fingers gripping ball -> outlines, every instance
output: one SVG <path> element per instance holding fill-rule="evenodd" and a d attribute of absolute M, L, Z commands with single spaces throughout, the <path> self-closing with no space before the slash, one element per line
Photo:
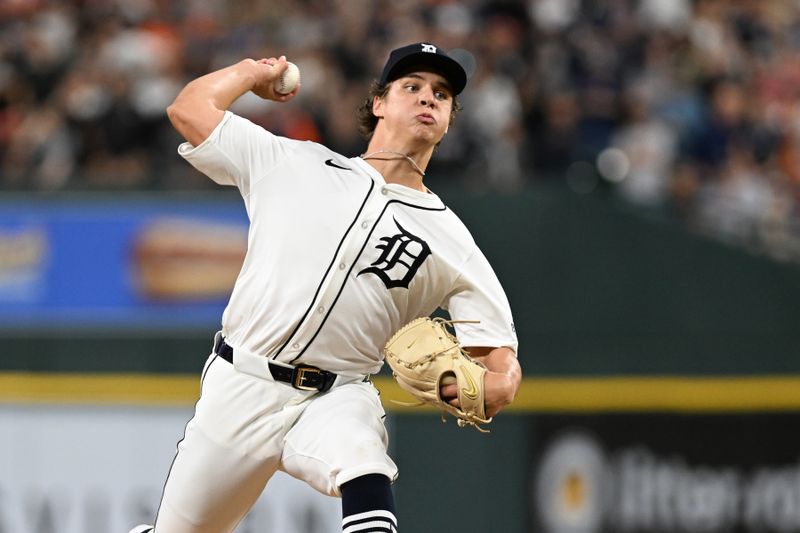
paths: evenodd
<path fill-rule="evenodd" d="M 448 330 L 446 326 L 453 323 L 442 319 L 423 317 L 409 323 L 399 330 L 387 343 L 384 349 L 384 355 L 399 386 L 416 398 L 420 404 L 431 405 L 456 417 L 460 427 L 470 425 L 483 432 L 487 432 L 480 426 L 492 421 L 486 417 L 484 398 L 484 379 L 487 368 L 471 358 L 461 347 L 458 341 Z M 455 407 L 442 399 L 440 389 L 442 384 L 457 383 L 459 407 Z"/>
<path fill-rule="evenodd" d="M 287 61 L 287 68 L 278 79 L 275 80 L 273 87 L 276 93 L 281 94 L 289 94 L 296 88 L 300 80 L 300 75 L 299 68 L 293 63 Z"/>

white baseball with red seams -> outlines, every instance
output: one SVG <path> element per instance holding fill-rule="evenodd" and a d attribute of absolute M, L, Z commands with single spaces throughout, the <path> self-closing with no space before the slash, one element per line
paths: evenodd
<path fill-rule="evenodd" d="M 280 94 L 289 94 L 295 89 L 300 80 L 300 72 L 298 67 L 292 62 L 287 62 L 287 67 L 280 77 L 275 81 L 273 86 L 276 92 Z"/>

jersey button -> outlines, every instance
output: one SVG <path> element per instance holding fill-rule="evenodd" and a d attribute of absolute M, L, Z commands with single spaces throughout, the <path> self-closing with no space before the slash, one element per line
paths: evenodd
<path fill-rule="evenodd" d="M 346 264 L 342 262 L 342 263 L 339 264 L 339 268 L 340 270 L 344 270 L 346 268 Z"/>
<path fill-rule="evenodd" d="M 292 346 L 293 349 L 298 349 L 300 348 L 300 344 L 298 343 L 294 343 Z"/>
<path fill-rule="evenodd" d="M 325 309 L 325 307 L 324 306 L 320 306 L 317 308 L 317 312 L 321 314 L 324 313 Z"/>
<path fill-rule="evenodd" d="M 381 194 L 383 195 L 387 195 L 388 193 L 388 189 L 385 187 L 384 186 L 381 190 Z"/>
<path fill-rule="evenodd" d="M 365 222 L 362 222 L 361 227 L 365 229 L 368 228 L 369 224 L 367 221 L 363 221 Z"/>

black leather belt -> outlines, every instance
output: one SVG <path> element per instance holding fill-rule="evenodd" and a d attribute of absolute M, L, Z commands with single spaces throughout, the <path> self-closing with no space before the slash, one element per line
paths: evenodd
<path fill-rule="evenodd" d="M 306 365 L 288 366 L 282 366 L 269 360 L 268 365 L 270 372 L 275 380 L 287 383 L 297 389 L 301 390 L 326 392 L 332 387 L 337 377 L 335 373 L 323 370 L 316 367 Z M 226 343 L 220 335 L 214 348 L 215 353 L 221 358 L 229 363 L 233 363 L 233 348 Z"/>

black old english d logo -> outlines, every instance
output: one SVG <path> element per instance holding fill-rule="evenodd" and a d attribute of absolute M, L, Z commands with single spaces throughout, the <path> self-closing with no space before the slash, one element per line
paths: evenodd
<path fill-rule="evenodd" d="M 376 248 L 381 252 L 377 260 L 368 267 L 359 272 L 358 276 L 368 273 L 372 273 L 378 276 L 388 289 L 396 287 L 408 288 L 411 281 L 422 264 L 431 253 L 429 246 L 425 241 L 407 231 L 394 219 L 400 233 L 389 237 L 382 237 Z"/>

